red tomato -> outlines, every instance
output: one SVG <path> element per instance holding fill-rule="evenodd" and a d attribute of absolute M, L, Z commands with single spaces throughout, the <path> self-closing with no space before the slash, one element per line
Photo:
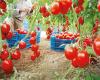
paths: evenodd
<path fill-rule="evenodd" d="M 49 34 L 47 37 L 48 41 L 49 40 L 51 36 Z"/>
<path fill-rule="evenodd" d="M 31 37 L 29 41 L 31 45 L 32 44 L 35 44 L 36 42 L 36 37 Z"/>
<path fill-rule="evenodd" d="M 47 30 L 49 33 L 52 33 L 52 28 L 48 27 Z"/>
<path fill-rule="evenodd" d="M 7 6 L 5 1 L 3 0 L 4 1 L 1 0 L 0 3 L 0 8 L 2 9 L 6 9 Z"/>
<path fill-rule="evenodd" d="M 45 6 L 41 6 L 40 9 L 40 13 L 45 13 L 47 10 Z"/>
<path fill-rule="evenodd" d="M 34 54 L 37 56 L 35 57 L 39 57 L 40 55 L 40 51 L 38 49 Z"/>
<path fill-rule="evenodd" d="M 5 12 L 7 11 L 7 10 L 6 8 L 1 11 Z"/>
<path fill-rule="evenodd" d="M 5 43 L 2 45 L 3 49 L 7 49 L 8 45 Z"/>
<path fill-rule="evenodd" d="M 78 4 L 81 5 L 84 3 L 84 0 L 78 0 Z"/>
<path fill-rule="evenodd" d="M 82 12 L 84 9 L 83 5 L 80 5 L 78 6 Z"/>
<path fill-rule="evenodd" d="M 28 32 L 23 30 L 23 34 L 28 34 L 26 33 Z"/>
<path fill-rule="evenodd" d="M 43 17 L 49 17 L 50 13 L 47 11 L 41 15 L 43 15 Z"/>
<path fill-rule="evenodd" d="M 77 57 L 76 59 L 75 57 L 72 61 L 72 66 L 76 68 L 78 67 Z"/>
<path fill-rule="evenodd" d="M 71 39 L 71 38 L 68 34 L 65 39 Z"/>
<path fill-rule="evenodd" d="M 70 8 L 72 4 L 72 0 L 65 0 L 69 8 Z"/>
<path fill-rule="evenodd" d="M 93 34 L 97 32 L 98 30 L 98 26 L 96 24 L 93 28 L 92 32 Z"/>
<path fill-rule="evenodd" d="M 78 51 L 79 50 L 75 47 L 68 47 L 70 48 L 66 48 L 65 53 L 66 58 L 70 60 L 74 60 L 72 59 L 76 58 Z"/>
<path fill-rule="evenodd" d="M 98 37 L 94 40 L 93 47 L 94 50 L 96 54 L 100 56 L 100 36 Z"/>
<path fill-rule="evenodd" d="M 3 33 L 2 34 L 2 40 L 5 40 L 6 39 L 6 35 Z"/>
<path fill-rule="evenodd" d="M 20 34 L 27 34 L 27 31 L 25 31 L 21 29 L 17 29 L 17 32 Z"/>
<path fill-rule="evenodd" d="M 32 51 L 36 52 L 39 48 L 39 45 L 35 44 L 31 46 Z"/>
<path fill-rule="evenodd" d="M 60 7 L 58 2 L 53 2 L 51 6 L 51 10 L 52 14 L 56 15 L 60 13 Z"/>
<path fill-rule="evenodd" d="M 87 45 L 84 41 L 83 44 L 83 48 L 86 49 Z"/>
<path fill-rule="evenodd" d="M 59 4 L 61 9 L 60 10 L 61 14 L 66 14 L 67 13 L 69 8 L 68 7 L 65 1 L 60 1 L 60 3 Z"/>
<path fill-rule="evenodd" d="M 11 54 L 12 59 L 16 60 L 20 59 L 21 55 L 21 54 L 19 50 L 16 50 L 15 52 Z"/>
<path fill-rule="evenodd" d="M 36 59 L 36 55 L 34 54 L 31 55 L 31 60 L 34 61 Z"/>
<path fill-rule="evenodd" d="M 66 1 L 61 1 L 59 2 L 61 10 L 61 14 L 66 14 L 71 6 L 72 4 L 72 0 L 64 0 Z"/>
<path fill-rule="evenodd" d="M 81 15 L 78 19 L 79 24 L 82 25 L 83 25 L 84 21 L 84 19 Z"/>
<path fill-rule="evenodd" d="M 13 36 L 13 34 L 10 30 L 6 36 L 7 39 L 11 39 Z"/>
<path fill-rule="evenodd" d="M 10 25 L 6 23 L 4 23 L 1 27 L 2 34 L 3 33 L 8 33 L 10 30 Z"/>
<path fill-rule="evenodd" d="M 99 13 L 100 11 L 100 2 L 97 6 Z"/>
<path fill-rule="evenodd" d="M 77 56 L 76 59 L 77 57 L 77 62 L 79 67 L 82 68 L 86 67 L 89 63 L 90 59 L 89 61 L 89 56 L 87 52 L 83 50 L 84 51 L 80 51 Z"/>
<path fill-rule="evenodd" d="M 31 33 L 31 37 L 36 37 L 36 32 L 32 31 Z"/>
<path fill-rule="evenodd" d="M 76 14 L 79 14 L 81 11 L 80 7 L 76 6 L 78 7 L 75 7 L 75 10 Z"/>
<path fill-rule="evenodd" d="M 86 45 L 90 46 L 92 42 L 93 41 L 89 38 L 87 38 L 82 42 L 86 43 Z"/>
<path fill-rule="evenodd" d="M 11 60 L 4 60 L 1 65 L 2 70 L 7 74 L 10 74 L 13 70 L 13 64 Z"/>
<path fill-rule="evenodd" d="M 9 56 L 9 52 L 7 50 L 3 50 L 1 54 L 0 55 L 1 60 L 4 60 L 8 58 Z"/>
<path fill-rule="evenodd" d="M 26 48 L 26 43 L 24 41 L 20 41 L 19 44 L 19 48 L 22 49 Z"/>

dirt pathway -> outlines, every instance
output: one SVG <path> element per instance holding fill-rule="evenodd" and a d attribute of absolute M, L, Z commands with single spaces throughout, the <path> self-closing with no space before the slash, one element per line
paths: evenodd
<path fill-rule="evenodd" d="M 63 52 L 56 52 L 50 49 L 50 42 L 48 41 L 42 41 L 40 44 L 41 56 L 37 59 L 35 61 L 31 61 L 30 56 L 32 53 L 33 52 L 29 49 L 30 50 L 26 50 L 22 51 L 22 57 L 19 61 L 15 61 L 15 65 L 18 71 L 17 75 L 16 80 L 59 80 L 57 79 L 61 80 L 64 75 L 69 67 L 68 65 L 69 63 L 64 56 Z"/>

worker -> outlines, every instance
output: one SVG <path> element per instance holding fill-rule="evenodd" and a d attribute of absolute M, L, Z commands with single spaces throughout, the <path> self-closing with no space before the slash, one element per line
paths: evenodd
<path fill-rule="evenodd" d="M 30 13 L 31 15 L 34 9 L 37 5 L 37 2 L 34 2 L 33 6 L 31 0 L 17 0 L 17 3 L 15 5 L 15 12 L 14 10 L 12 18 L 13 24 L 14 31 L 15 30 L 20 28 L 23 29 L 23 22 L 26 16 L 30 15 Z"/>

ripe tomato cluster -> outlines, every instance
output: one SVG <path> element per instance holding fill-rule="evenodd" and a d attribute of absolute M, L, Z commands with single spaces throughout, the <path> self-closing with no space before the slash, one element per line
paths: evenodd
<path fill-rule="evenodd" d="M 52 34 L 53 30 L 51 27 L 48 27 L 46 31 L 47 39 L 48 40 L 49 40 Z"/>
<path fill-rule="evenodd" d="M 8 75 L 9 74 L 13 72 L 13 66 L 14 66 L 12 61 L 15 60 L 19 60 L 21 56 L 21 54 L 19 50 L 17 48 L 15 51 L 11 52 L 9 52 L 7 48 L 8 48 L 7 44 L 5 42 L 2 47 L 3 47 L 3 48 L 0 54 L 1 64 L 0 62 L 1 67 L 0 67 L 3 71 L 4 73 Z"/>
<path fill-rule="evenodd" d="M 45 6 L 40 7 L 40 13 L 42 13 L 43 17 L 47 17 L 51 14 L 50 13 L 54 15 L 63 14 L 63 15 L 67 13 L 70 8 L 72 4 L 72 0 L 59 0 L 61 1 L 56 1 L 51 4 L 50 7 L 50 12 L 47 10 Z"/>
<path fill-rule="evenodd" d="M 31 45 L 31 49 L 33 52 L 33 54 L 31 56 L 31 60 L 33 61 L 40 56 L 39 46 L 36 42 L 36 32 L 31 32 L 31 36 L 30 41 L 29 41 Z"/>
<path fill-rule="evenodd" d="M 11 39 L 13 36 L 13 34 L 10 28 L 10 25 L 7 23 L 3 23 L 1 27 L 2 36 L 2 40 L 9 39 Z"/>
<path fill-rule="evenodd" d="M 60 0 L 52 3 L 50 9 L 51 7 L 51 12 L 53 15 L 57 15 L 61 13 L 62 15 L 63 13 L 63 15 L 67 13 L 70 8 L 72 4 L 72 0 Z"/>
<path fill-rule="evenodd" d="M 71 60 L 72 64 L 75 68 L 80 67 L 78 68 L 83 68 L 87 66 L 89 64 L 90 60 L 88 52 L 84 50 L 79 51 L 77 47 L 69 47 L 65 49 L 65 55 L 67 59 Z"/>
<path fill-rule="evenodd" d="M 49 17 L 50 13 L 47 9 L 46 6 L 41 6 L 40 9 L 40 13 L 42 13 L 43 17 Z"/>
<path fill-rule="evenodd" d="M 21 40 L 18 45 L 20 46 L 18 47 L 14 50 L 8 51 L 8 46 L 5 42 L 2 47 L 3 47 L 1 54 L 0 52 L 0 57 L 1 61 L 2 61 L 0 65 L 2 66 L 0 67 L 3 71 L 5 74 L 9 74 L 13 72 L 13 68 L 14 64 L 13 66 L 13 60 L 19 60 L 21 57 L 20 49 L 22 49 L 26 48 L 26 43 L 25 42 Z M 30 33 L 31 37 L 29 41 L 29 42 L 31 45 L 31 49 L 33 52 L 33 54 L 31 56 L 31 60 L 33 61 L 40 56 L 40 53 L 39 46 L 36 42 L 36 34 L 37 36 L 36 32 L 33 31 Z M 19 29 L 18 32 L 21 32 L 21 34 L 26 34 L 24 31 Z M 7 28 L 7 31 L 5 31 L 7 33 L 10 29 Z M 4 30 L 2 31 L 4 32 Z"/>
<path fill-rule="evenodd" d="M 17 29 L 16 31 L 20 34 L 27 34 L 28 32 L 22 29 Z"/>
<path fill-rule="evenodd" d="M 65 53 L 66 58 L 69 60 L 71 60 L 72 64 L 75 68 L 79 68 L 77 67 L 82 68 L 83 68 L 87 67 L 87 64 L 88 66 L 91 61 L 91 56 L 90 58 L 91 54 L 90 56 L 89 53 L 85 50 L 87 49 L 80 50 L 76 47 L 75 47 L 70 46 L 66 48 L 64 53 Z M 100 36 L 98 36 L 98 38 L 97 36 L 93 42 L 92 42 L 90 38 L 88 38 L 84 39 L 83 43 L 85 43 L 82 45 L 86 44 L 85 49 L 87 46 L 91 46 L 98 57 L 99 55 L 100 57 Z M 95 56 L 95 55 L 94 54 L 94 56 Z"/>

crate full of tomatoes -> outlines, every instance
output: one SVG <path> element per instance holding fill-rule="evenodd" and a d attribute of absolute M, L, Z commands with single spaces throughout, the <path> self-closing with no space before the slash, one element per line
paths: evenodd
<path fill-rule="evenodd" d="M 3 23 L 1 27 L 2 37 L 3 40 L 6 40 L 9 46 L 9 47 L 13 47 L 18 45 L 18 44 L 22 39 L 26 44 L 26 48 L 29 48 L 31 46 L 30 41 L 33 35 L 34 37 L 35 35 L 36 43 L 38 43 L 40 42 L 40 31 L 35 32 L 31 32 L 28 36 L 27 34 L 28 32 L 24 30 L 18 29 L 16 31 L 12 32 L 11 28 L 10 30 L 10 25 L 6 23 Z"/>
<path fill-rule="evenodd" d="M 79 34 L 74 34 L 66 32 L 58 34 L 56 34 L 51 36 L 51 41 L 50 39 L 51 43 L 50 46 L 51 44 L 51 49 L 57 51 L 64 51 L 66 45 L 68 44 L 75 43 L 77 40 L 79 36 Z"/>

